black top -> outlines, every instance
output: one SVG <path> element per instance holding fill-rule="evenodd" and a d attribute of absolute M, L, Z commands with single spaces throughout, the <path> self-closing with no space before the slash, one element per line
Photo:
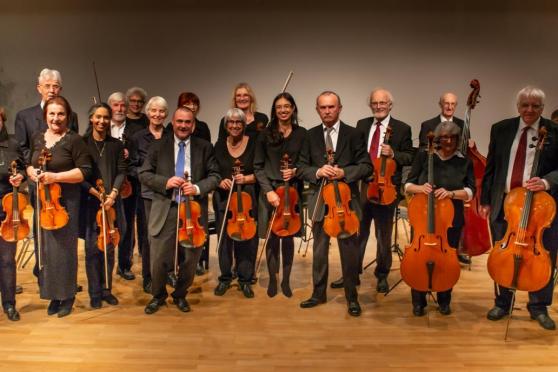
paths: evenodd
<path fill-rule="evenodd" d="M 8 182 L 11 174 L 11 162 L 15 160 L 17 164 L 18 173 L 21 173 L 25 180 L 24 163 L 24 159 L 23 152 L 16 139 L 11 136 L 6 140 L 0 142 L 0 201 L 4 196 L 4 195 L 13 191 L 13 186 Z M 4 215 L 1 210 L 0 214 Z"/>
<path fill-rule="evenodd" d="M 196 137 L 201 138 L 209 142 L 211 142 L 211 135 L 210 130 L 206 122 L 201 121 L 196 118 L 195 131 L 191 134 Z"/>
<path fill-rule="evenodd" d="M 135 133 L 130 140 L 129 157 L 129 173 L 138 178 L 139 170 L 143 164 L 154 141 L 158 141 L 153 135 L 150 130 L 146 128 Z M 152 199 L 152 195 L 153 191 L 143 184 L 141 184 L 141 194 L 143 198 Z M 172 135 L 173 131 L 167 131 L 165 127 L 161 136 Z"/>
<path fill-rule="evenodd" d="M 255 137 L 259 132 L 263 130 L 268 122 L 268 118 L 265 114 L 258 112 L 254 112 L 254 120 L 246 125 L 245 131 L 245 135 L 247 135 L 251 137 Z M 218 141 L 223 140 L 228 136 L 225 126 L 225 122 L 224 117 L 220 120 L 219 128 Z"/>
<path fill-rule="evenodd" d="M 124 147 L 122 142 L 108 135 L 104 141 L 96 141 L 91 134 L 83 137 L 93 161 L 93 165 L 92 176 L 82 183 L 82 187 L 88 192 L 91 187 L 95 188 L 97 179 L 102 178 L 107 195 L 111 192 L 112 188 L 120 189 L 125 177 L 128 162 L 124 158 Z"/>
<path fill-rule="evenodd" d="M 307 130 L 299 126 L 293 126 L 293 130 L 288 137 L 283 139 L 280 143 L 272 145 L 269 141 L 267 130 L 262 131 L 257 137 L 254 160 L 254 169 L 257 180 L 263 192 L 266 193 L 275 189 L 283 184 L 282 174 L 280 170 L 282 158 L 286 152 L 289 156 L 293 168 L 298 161 L 299 153 L 303 146 Z M 301 182 L 294 177 L 290 182 Z"/>
<path fill-rule="evenodd" d="M 140 113 L 140 117 L 138 119 L 134 119 L 127 117 L 126 118 L 126 122 L 127 124 L 131 124 L 135 126 L 141 126 L 141 128 L 146 128 L 149 124 L 149 120 L 145 114 L 144 113 Z"/>

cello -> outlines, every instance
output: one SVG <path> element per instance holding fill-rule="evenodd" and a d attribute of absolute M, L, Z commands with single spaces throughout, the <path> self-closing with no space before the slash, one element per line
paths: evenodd
<path fill-rule="evenodd" d="M 0 227 L 0 233 L 3 239 L 8 242 L 16 242 L 25 238 L 29 235 L 30 229 L 28 222 L 24 217 L 24 211 L 27 205 L 27 200 L 25 195 L 19 193 L 19 188 L 14 186 L 13 187 L 13 192 L 5 195 L 2 200 L 2 207 L 6 214 L 6 216 Z M 18 174 L 17 167 L 17 163 L 15 160 L 10 163 L 11 176 L 15 176 Z"/>
<path fill-rule="evenodd" d="M 300 230 L 301 226 L 301 221 L 299 213 L 296 210 L 299 198 L 297 190 L 291 186 L 289 181 L 284 181 L 283 186 L 278 187 L 276 191 L 280 199 L 280 203 L 275 212 L 272 223 L 271 228 L 275 235 L 279 237 L 285 237 L 292 236 Z M 281 169 L 289 169 L 290 160 L 289 155 L 285 153 L 281 161 Z"/>
<path fill-rule="evenodd" d="M 469 256 L 477 256 L 485 253 L 490 250 L 492 241 L 489 232 L 487 219 L 483 218 L 480 213 L 480 201 L 478 195 L 481 195 L 482 189 L 482 180 L 486 166 L 486 158 L 477 150 L 476 145 L 469 147 L 470 131 L 470 116 L 471 112 L 479 101 L 480 85 L 479 81 L 475 79 L 470 82 L 471 89 L 473 89 L 468 98 L 463 130 L 461 139 L 460 150 L 462 154 L 466 154 L 473 164 L 476 188 L 477 192 L 469 202 L 464 203 L 464 219 L 465 221 L 462 234 L 463 238 L 462 242 L 464 252 Z"/>
<path fill-rule="evenodd" d="M 232 240 L 239 241 L 245 241 L 253 238 L 256 233 L 256 224 L 253 217 L 251 216 L 252 202 L 250 195 L 242 190 L 242 185 L 236 182 L 236 191 L 231 194 L 228 210 L 231 214 L 231 216 L 227 222 L 227 233 Z M 236 158 L 233 168 L 233 177 L 242 172 L 242 164 L 240 160 Z"/>
<path fill-rule="evenodd" d="M 397 193 L 395 185 L 392 182 L 392 177 L 396 171 L 397 166 L 395 160 L 382 154 L 379 158 L 375 158 L 373 162 L 374 170 L 373 180 L 368 184 L 367 195 L 368 200 L 373 203 L 383 205 L 390 205 L 397 199 Z M 387 145 L 390 140 L 392 132 L 391 126 L 387 126 L 383 143 Z"/>
<path fill-rule="evenodd" d="M 413 228 L 414 233 L 412 242 L 406 247 L 400 268 L 402 279 L 413 289 L 424 292 L 439 292 L 446 291 L 452 288 L 458 280 L 460 275 L 460 267 L 457 257 L 456 248 L 449 246 L 447 238 L 447 229 L 452 226 L 454 214 L 453 202 L 449 199 L 436 199 L 433 191 L 427 195 L 423 193 L 413 194 L 408 206 L 409 220 Z M 434 187 L 434 171 L 433 167 L 434 145 L 434 135 L 431 131 L 428 135 L 428 183 Z"/>
<path fill-rule="evenodd" d="M 46 185 L 40 182 L 37 183 L 38 191 L 37 195 L 40 200 L 40 211 L 39 213 L 40 227 L 46 230 L 55 230 L 60 229 L 66 225 L 69 220 L 69 216 L 65 208 L 60 204 L 61 192 L 61 187 L 58 183 L 54 183 Z M 45 148 L 41 150 L 41 153 L 38 160 L 40 168 L 40 172 L 43 173 L 47 171 L 47 164 L 52 158 L 50 151 Z"/>
<path fill-rule="evenodd" d="M 200 224 L 199 219 L 201 215 L 201 208 L 200 204 L 193 200 L 191 196 L 187 196 L 184 201 L 180 198 L 180 202 L 178 216 L 179 220 L 178 233 L 178 241 L 181 246 L 187 248 L 202 248 L 206 240 L 206 235 L 204 227 Z M 189 175 L 186 171 L 184 175 L 185 180 L 189 180 Z M 179 192 L 180 196 L 183 196 L 180 188 Z"/>

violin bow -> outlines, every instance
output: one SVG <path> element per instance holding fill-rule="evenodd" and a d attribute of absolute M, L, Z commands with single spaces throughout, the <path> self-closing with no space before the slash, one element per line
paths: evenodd
<path fill-rule="evenodd" d="M 97 96 L 100 104 L 102 102 L 101 95 L 101 94 L 97 72 L 96 68 L 95 61 L 93 61 L 92 64 L 95 81 L 96 82 Z M 94 99 L 95 101 L 95 98 Z"/>
<path fill-rule="evenodd" d="M 104 260 L 105 278 L 105 287 L 108 291 L 109 288 L 108 277 L 108 264 L 107 245 L 107 241 L 106 218 L 106 213 L 104 205 L 104 203 L 106 199 L 106 195 L 102 192 L 101 197 L 102 222 L 103 228 L 102 228 L 104 236 L 103 237 Z"/>
<path fill-rule="evenodd" d="M 318 192 L 317 198 L 311 218 L 310 223 L 311 221 L 311 225 L 312 229 L 315 223 L 316 215 L 318 208 L 321 208 L 321 202 L 320 204 L 322 191 L 326 181 L 326 178 L 322 178 Z M 306 246 L 304 252 L 302 256 L 303 258 L 306 257 L 309 247 L 310 240 L 314 239 L 313 238 L 313 234 L 311 229 L 310 233 L 311 232 L 310 236 L 306 242 Z"/>
<path fill-rule="evenodd" d="M 258 256 L 256 268 L 256 276 L 258 276 L 260 266 L 263 253 L 266 249 L 268 243 L 272 228 L 272 226 L 276 217 L 277 211 L 277 207 L 275 207 L 272 216 L 272 218 L 268 226 L 268 227 L 264 243 L 261 251 Z M 282 238 L 280 238 L 280 243 L 282 240 Z"/>
<path fill-rule="evenodd" d="M 42 262 L 42 244 L 41 238 L 42 230 L 40 220 L 41 222 L 40 215 L 40 200 L 39 181 L 37 177 L 36 188 L 36 207 L 35 211 L 37 224 L 37 253 L 38 267 L 41 271 L 43 267 Z M 36 171 L 38 177 L 40 170 Z"/>
<path fill-rule="evenodd" d="M 292 71 L 290 71 L 288 76 L 285 82 L 282 91 L 281 89 L 281 93 L 283 93 L 285 92 L 288 85 L 294 74 L 294 72 Z"/>
<path fill-rule="evenodd" d="M 177 211 L 176 230 L 175 247 L 174 258 L 173 271 L 176 278 L 178 274 L 178 255 L 179 233 L 180 211 L 180 204 L 182 201 L 182 190 L 180 186 L 178 189 L 178 198 L 179 202 Z"/>

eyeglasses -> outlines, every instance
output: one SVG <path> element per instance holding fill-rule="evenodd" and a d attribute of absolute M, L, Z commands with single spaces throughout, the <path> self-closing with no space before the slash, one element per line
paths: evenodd
<path fill-rule="evenodd" d="M 533 104 L 525 103 L 521 103 L 520 106 L 521 109 L 528 109 L 530 108 L 534 110 L 540 110 L 540 109 L 545 106 L 541 104 Z"/>
<path fill-rule="evenodd" d="M 373 101 L 369 103 L 371 104 L 369 105 L 376 107 L 384 107 L 389 105 L 390 103 L 391 102 L 381 101 L 379 102 Z"/>
<path fill-rule="evenodd" d="M 145 103 L 145 101 L 144 100 L 140 100 L 130 99 L 129 102 L 131 104 L 136 104 L 140 105 Z"/>
<path fill-rule="evenodd" d="M 227 120 L 226 123 L 229 124 L 243 125 L 244 123 L 243 121 L 239 120 Z"/>
<path fill-rule="evenodd" d="M 453 135 L 442 135 L 438 137 L 440 141 L 444 141 L 449 142 L 453 140 L 457 140 L 457 136 Z"/>
<path fill-rule="evenodd" d="M 41 84 L 41 86 L 48 90 L 52 89 L 54 90 L 58 90 L 62 87 L 60 85 L 56 84 Z"/>

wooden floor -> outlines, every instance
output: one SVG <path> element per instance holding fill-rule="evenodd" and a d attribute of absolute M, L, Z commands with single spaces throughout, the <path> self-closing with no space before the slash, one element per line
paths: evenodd
<path fill-rule="evenodd" d="M 194 311 L 181 314 L 171 303 L 152 316 L 145 315 L 143 309 L 150 297 L 142 291 L 139 258 L 135 257 L 134 271 L 138 276 L 134 282 L 115 279 L 114 293 L 120 300 L 120 305 L 113 307 L 104 304 L 103 309 L 92 311 L 89 306 L 83 260 L 83 248 L 80 244 L 79 282 L 86 290 L 78 294 L 73 314 L 65 318 L 48 317 L 46 313 L 47 302 L 39 299 L 36 283 L 29 266 L 18 272 L 18 282 L 23 285 L 24 293 L 17 296 L 17 306 L 21 314 L 21 322 L 11 322 L 0 314 L 0 371 L 183 371 L 187 370 L 206 371 L 317 371 L 424 370 L 465 371 L 513 370 L 524 371 L 543 370 L 558 371 L 558 333 L 541 329 L 535 321 L 531 321 L 525 307 L 526 294 L 518 294 L 518 308 L 511 323 L 508 341 L 504 342 L 505 321 L 493 322 L 486 320 L 486 312 L 493 305 L 492 284 L 486 271 L 486 256 L 476 258 L 470 271 L 464 269 L 454 292 L 451 316 L 441 316 L 431 304 L 428 317 L 416 318 L 411 314 L 410 289 L 403 283 L 386 297 L 376 293 L 372 267 L 364 273 L 359 292 L 363 313 L 359 319 L 348 316 L 342 290 L 328 290 L 328 302 L 313 309 L 301 309 L 298 304 L 311 294 L 311 253 L 306 258 L 296 255 L 292 277 L 293 297 L 289 299 L 280 294 L 271 299 L 266 296 L 267 270 L 262 266 L 260 282 L 255 287 L 255 299 L 245 299 L 234 285 L 224 297 L 213 296 L 218 270 L 215 253 L 211 252 L 210 272 L 196 279 L 188 299 Z M 340 268 L 337 247 L 333 242 L 330 252 L 330 280 L 339 278 Z M 389 278 L 391 285 L 399 279 L 398 260 L 394 254 L 394 266 Z M 366 261 L 373 259 L 373 251 L 368 249 Z M 558 320 L 555 305 L 549 314 Z"/>

